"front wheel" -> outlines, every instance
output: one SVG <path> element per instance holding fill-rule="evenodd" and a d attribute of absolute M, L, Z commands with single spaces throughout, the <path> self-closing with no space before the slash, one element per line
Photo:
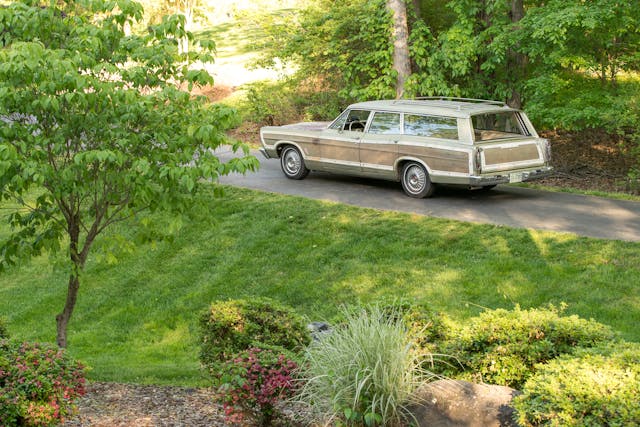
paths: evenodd
<path fill-rule="evenodd" d="M 304 178 L 308 175 L 309 171 L 306 167 L 301 153 L 296 147 L 288 146 L 283 149 L 280 160 L 282 170 L 286 177 L 290 179 L 300 180 Z"/>
<path fill-rule="evenodd" d="M 409 162 L 402 168 L 401 181 L 404 192 L 410 197 L 415 198 L 425 198 L 431 196 L 435 189 L 424 166 L 415 162 Z"/>

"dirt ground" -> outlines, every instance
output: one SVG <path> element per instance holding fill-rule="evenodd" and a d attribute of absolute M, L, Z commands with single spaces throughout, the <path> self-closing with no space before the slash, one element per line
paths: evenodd
<path fill-rule="evenodd" d="M 635 164 L 625 145 L 624 140 L 608 135 L 603 132 L 590 130 L 578 133 L 546 131 L 541 135 L 551 141 L 552 155 L 552 163 L 555 169 L 554 176 L 536 182 L 543 185 L 555 187 L 575 188 L 585 190 L 640 194 L 640 182 L 631 180 L 628 176 L 629 171 Z"/>

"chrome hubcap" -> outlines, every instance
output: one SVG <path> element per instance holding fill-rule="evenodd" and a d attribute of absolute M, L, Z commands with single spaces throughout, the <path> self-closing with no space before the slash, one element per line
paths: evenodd
<path fill-rule="evenodd" d="M 300 171 L 301 165 L 301 159 L 299 155 L 295 150 L 291 149 L 285 153 L 284 165 L 286 170 L 290 175 L 294 175 Z"/>
<path fill-rule="evenodd" d="M 421 167 L 417 166 L 410 166 L 405 172 L 405 179 L 406 185 L 409 191 L 413 193 L 419 193 L 425 188 L 427 179 L 425 171 Z"/>

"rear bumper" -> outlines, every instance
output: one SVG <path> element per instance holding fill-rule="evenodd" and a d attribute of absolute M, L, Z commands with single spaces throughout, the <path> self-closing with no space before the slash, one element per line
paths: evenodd
<path fill-rule="evenodd" d="M 553 168 L 550 166 L 545 166 L 534 170 L 520 171 L 494 175 L 480 176 L 470 176 L 468 184 L 472 186 L 484 186 L 500 184 L 523 182 L 529 181 L 546 177 L 553 173 Z"/>

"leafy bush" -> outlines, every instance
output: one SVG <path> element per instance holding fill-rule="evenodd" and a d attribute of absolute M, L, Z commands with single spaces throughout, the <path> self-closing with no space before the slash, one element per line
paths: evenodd
<path fill-rule="evenodd" d="M 337 327 L 331 333 L 311 345 L 307 351 L 301 374 L 305 381 L 300 395 L 302 401 L 307 402 L 318 416 L 325 421 L 331 420 L 350 425 L 400 425 L 408 417 L 405 407 L 413 393 L 425 378 L 409 335 L 399 313 L 392 314 L 378 307 L 353 311 L 344 311 L 345 324 Z"/>
<path fill-rule="evenodd" d="M 333 92 L 325 90 L 312 82 L 289 79 L 275 83 L 269 82 L 257 82 L 247 85 L 247 100 L 243 109 L 245 117 L 251 121 L 263 125 L 282 125 L 300 121 L 326 121 L 334 119 L 350 101 Z"/>
<path fill-rule="evenodd" d="M 397 316 L 404 324 L 418 351 L 426 355 L 431 355 L 436 349 L 439 343 L 447 338 L 450 328 L 448 318 L 442 313 L 434 312 L 429 306 L 402 299 L 397 299 L 381 305 L 382 310 L 386 313 Z"/>
<path fill-rule="evenodd" d="M 217 378 L 219 386 L 216 399 L 223 404 L 226 421 L 231 424 L 237 424 L 244 425 L 246 414 L 257 409 L 260 420 L 260 425 L 266 426 L 270 425 L 276 414 L 276 405 L 280 400 L 292 397 L 295 392 L 297 384 L 293 376 L 298 367 L 296 363 L 282 354 L 278 354 L 270 350 L 265 350 L 257 348 L 250 348 L 223 364 Z"/>
<path fill-rule="evenodd" d="M 248 119 L 262 125 L 281 125 L 297 121 L 300 117 L 300 112 L 295 104 L 293 94 L 286 82 L 277 83 L 261 82 L 256 82 L 247 86 L 247 101 Z"/>
<path fill-rule="evenodd" d="M 519 389 L 535 370 L 535 365 L 553 359 L 562 354 L 573 354 L 577 349 L 592 347 L 612 339 L 615 335 L 610 328 L 591 320 L 582 319 L 577 316 L 561 316 L 561 309 L 550 306 L 547 308 L 523 310 L 518 307 L 510 311 L 502 309 L 486 311 L 479 316 L 470 320 L 468 324 L 452 334 L 451 339 L 444 348 L 444 352 L 457 358 L 459 362 L 450 364 L 445 373 L 449 375 L 513 387 Z"/>
<path fill-rule="evenodd" d="M 293 309 L 266 298 L 250 300 L 240 299 L 214 303 L 201 319 L 201 352 L 200 356 L 201 362 L 214 373 L 219 364 L 227 361 L 238 353 L 251 347 L 276 348 L 281 347 L 285 350 L 294 351 L 300 350 L 310 342 L 310 336 L 304 321 Z"/>
<path fill-rule="evenodd" d="M 582 351 L 577 357 L 563 356 L 537 368 L 537 372 L 524 384 L 524 394 L 514 399 L 514 406 L 517 410 L 519 423 L 524 426 L 625 426 L 640 425 L 640 406 L 638 402 L 640 394 L 640 344 L 619 344 L 606 349 L 602 354 L 598 354 L 599 350 Z"/>
<path fill-rule="evenodd" d="M 58 424 L 74 411 L 74 399 L 84 394 L 84 385 L 83 366 L 72 359 L 62 350 L 35 343 L 19 343 L 0 339 L 0 425 L 39 426 L 49 426 Z"/>

